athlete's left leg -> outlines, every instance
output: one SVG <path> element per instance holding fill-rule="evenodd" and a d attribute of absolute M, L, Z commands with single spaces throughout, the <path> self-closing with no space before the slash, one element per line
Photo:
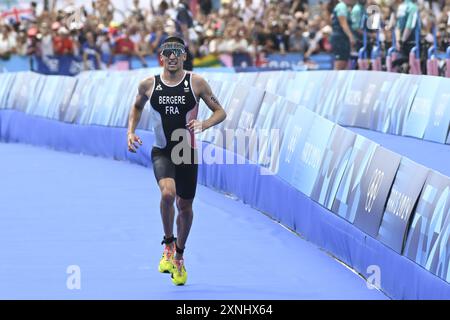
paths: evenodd
<path fill-rule="evenodd" d="M 192 210 L 193 199 L 186 200 L 178 196 L 176 198 L 176 204 L 178 211 L 177 220 L 176 218 L 177 228 L 177 253 L 176 251 L 175 259 L 179 260 L 183 259 L 183 253 L 185 246 L 191 227 L 193 219 L 193 208 Z"/>
<path fill-rule="evenodd" d="M 176 167 L 175 179 L 176 189 L 176 205 L 178 210 L 178 214 L 176 219 L 177 227 L 177 252 L 174 259 L 182 260 L 184 248 L 191 228 L 193 217 L 193 212 L 192 205 L 195 197 L 197 184 L 198 165 L 195 161 L 188 164 L 181 164 Z M 196 156 L 196 151 L 194 150 L 193 156 Z"/>
<path fill-rule="evenodd" d="M 187 273 L 184 264 L 183 254 L 184 252 L 186 242 L 190 231 L 193 219 L 193 211 L 192 206 L 196 191 L 198 164 L 183 164 L 176 167 L 176 178 L 175 179 L 177 196 L 176 197 L 176 204 L 178 211 L 176 220 L 177 224 L 177 232 L 176 253 L 173 260 L 172 279 L 173 283 L 177 285 L 184 285 L 187 280 Z"/>

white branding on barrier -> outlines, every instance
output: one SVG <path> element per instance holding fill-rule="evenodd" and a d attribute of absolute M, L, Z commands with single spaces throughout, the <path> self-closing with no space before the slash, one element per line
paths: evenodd
<path fill-rule="evenodd" d="M 252 113 L 245 111 L 243 111 L 239 120 L 239 128 L 244 129 L 249 129 L 251 128 L 253 124 L 254 116 Z"/>
<path fill-rule="evenodd" d="M 369 84 L 369 85 L 366 91 L 363 102 L 364 105 L 362 113 L 366 113 L 368 105 L 369 105 L 375 91 L 377 87 L 375 84 Z"/>
<path fill-rule="evenodd" d="M 393 188 L 391 192 L 391 194 L 387 204 L 387 210 L 396 216 L 397 216 L 401 219 L 406 221 L 407 215 L 407 213 L 411 210 L 412 206 L 412 198 L 404 194 Z"/>
<path fill-rule="evenodd" d="M 356 106 L 359 106 L 361 100 L 362 92 L 359 90 L 351 90 L 347 93 L 345 101 L 348 105 Z"/>
<path fill-rule="evenodd" d="M 293 130 L 293 132 L 288 144 L 287 149 L 287 153 L 285 158 L 285 162 L 288 163 L 290 163 L 294 152 L 297 141 L 298 136 L 300 136 L 302 129 L 301 127 L 295 126 Z"/>
<path fill-rule="evenodd" d="M 301 161 L 314 169 L 318 169 L 322 158 L 322 154 L 320 148 L 315 147 L 314 145 L 308 142 L 306 142 L 302 152 Z"/>
<path fill-rule="evenodd" d="M 414 113 L 418 115 L 424 116 L 428 116 L 430 111 L 431 106 L 431 102 L 430 100 L 426 98 L 421 98 L 417 97 L 414 99 L 414 103 L 412 108 L 411 113 Z"/>
<path fill-rule="evenodd" d="M 436 107 L 433 125 L 435 126 L 439 126 L 442 119 L 447 106 L 450 99 L 450 94 L 442 94 L 441 98 L 439 102 Z"/>
<path fill-rule="evenodd" d="M 379 193 L 381 184 L 383 180 L 384 176 L 384 172 L 380 170 L 377 168 L 374 172 L 373 174 L 368 188 L 366 201 L 365 206 L 365 211 L 369 213 L 371 212 L 374 203 Z"/>

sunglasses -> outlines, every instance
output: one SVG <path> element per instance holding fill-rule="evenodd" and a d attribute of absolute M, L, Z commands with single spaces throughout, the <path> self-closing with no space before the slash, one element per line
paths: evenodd
<path fill-rule="evenodd" d="M 182 49 L 165 49 L 161 52 L 161 56 L 162 55 L 168 58 L 173 54 L 176 56 L 174 57 L 180 57 L 181 55 L 185 53 L 186 52 Z"/>

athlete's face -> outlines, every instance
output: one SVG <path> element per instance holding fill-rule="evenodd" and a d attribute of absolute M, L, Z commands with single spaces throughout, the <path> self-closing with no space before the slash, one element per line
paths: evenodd
<path fill-rule="evenodd" d="M 167 71 L 175 72 L 183 68 L 183 63 L 186 59 L 186 54 L 184 50 L 178 49 L 164 49 L 161 53 L 161 58 L 163 62 L 163 65 L 164 69 L 169 70 Z"/>

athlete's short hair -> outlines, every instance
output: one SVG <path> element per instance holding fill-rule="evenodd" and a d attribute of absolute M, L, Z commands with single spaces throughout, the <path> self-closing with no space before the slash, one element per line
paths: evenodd
<path fill-rule="evenodd" d="M 169 43 L 174 42 L 182 44 L 184 47 L 185 45 L 185 43 L 183 39 L 177 36 L 171 36 L 167 38 L 163 41 L 162 45 L 166 44 L 164 43 Z"/>

